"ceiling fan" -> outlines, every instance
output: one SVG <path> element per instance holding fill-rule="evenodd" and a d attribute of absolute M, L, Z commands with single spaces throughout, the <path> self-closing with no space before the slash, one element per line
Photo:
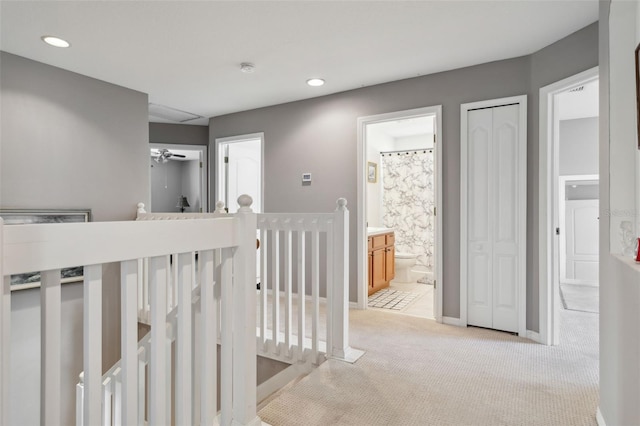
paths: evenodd
<path fill-rule="evenodd" d="M 186 158 L 186 156 L 181 154 L 175 154 L 166 149 L 162 149 L 152 150 L 151 153 L 154 160 L 158 163 L 163 164 L 174 157 L 179 158 Z"/>

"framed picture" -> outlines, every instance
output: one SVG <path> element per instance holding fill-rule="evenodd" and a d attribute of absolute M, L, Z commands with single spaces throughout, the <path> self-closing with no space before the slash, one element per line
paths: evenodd
<path fill-rule="evenodd" d="M 372 162 L 368 162 L 367 169 L 367 179 L 369 183 L 376 183 L 377 181 L 377 164 Z"/>
<path fill-rule="evenodd" d="M 636 125 L 638 128 L 638 149 L 640 149 L 640 57 L 639 59 L 640 53 L 640 42 L 636 48 L 635 58 L 636 56 Z"/>
<path fill-rule="evenodd" d="M 0 215 L 4 220 L 5 225 L 37 224 L 60 223 L 70 223 L 87 222 L 91 221 L 91 210 L 30 210 L 6 209 L 0 211 Z M 11 276 L 11 290 L 20 290 L 32 288 L 36 288 L 40 286 L 40 271 L 36 272 L 26 273 Z M 61 271 L 61 279 L 62 283 L 74 282 L 83 280 L 83 266 L 66 268 Z"/>

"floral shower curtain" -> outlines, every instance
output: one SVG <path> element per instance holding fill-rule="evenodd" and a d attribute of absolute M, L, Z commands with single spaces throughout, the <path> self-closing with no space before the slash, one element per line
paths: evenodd
<path fill-rule="evenodd" d="M 401 252 L 418 254 L 417 264 L 425 267 L 429 270 L 433 270 L 433 255 L 435 236 L 435 222 L 434 211 L 435 201 L 433 172 L 434 168 L 433 152 L 428 150 L 388 154 L 382 156 L 383 206 L 383 218 L 384 226 L 395 229 L 395 243 L 397 252 Z"/>

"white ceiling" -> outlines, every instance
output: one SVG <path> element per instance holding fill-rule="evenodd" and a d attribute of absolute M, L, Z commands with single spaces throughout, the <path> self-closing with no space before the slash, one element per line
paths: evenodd
<path fill-rule="evenodd" d="M 597 20 L 598 0 L 548 1 L 507 0 L 497 1 L 388 1 L 2 1 L 0 5 L 0 46 L 2 50 L 149 94 L 149 102 L 209 117 L 328 94 L 532 53 Z M 55 35 L 70 41 L 72 48 L 58 49 L 47 46 L 39 39 L 43 35 Z M 304 82 L 312 76 L 326 79 L 325 87 L 308 87 Z M 253 74 L 240 73 L 240 62 L 253 62 L 257 68 Z M 207 124 L 206 118 L 190 123 Z"/>

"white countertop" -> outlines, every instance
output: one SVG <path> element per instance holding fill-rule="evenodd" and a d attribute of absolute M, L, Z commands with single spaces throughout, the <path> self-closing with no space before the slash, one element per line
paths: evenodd
<path fill-rule="evenodd" d="M 383 234 L 395 232 L 393 228 L 375 227 L 368 227 L 367 230 L 367 235 L 370 236 L 380 235 Z"/>

